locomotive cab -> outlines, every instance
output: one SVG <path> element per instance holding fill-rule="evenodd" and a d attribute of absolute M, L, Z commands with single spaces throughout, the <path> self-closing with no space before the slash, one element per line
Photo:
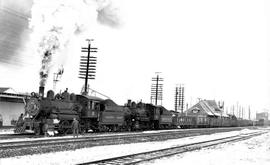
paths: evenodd
<path fill-rule="evenodd" d="M 102 101 L 102 99 L 97 97 L 90 96 L 84 95 L 77 95 L 77 100 L 80 104 L 82 106 L 81 109 L 81 117 L 84 118 L 98 118 L 99 115 L 98 115 L 100 111 L 100 101 Z"/>
<path fill-rule="evenodd" d="M 98 123 L 100 116 L 100 103 L 102 100 L 102 99 L 97 97 L 85 95 L 76 95 L 76 100 L 78 104 L 79 106 L 80 104 L 79 110 L 80 108 L 80 122 L 81 130 L 84 132 L 88 132 L 89 130 L 98 131 Z"/>

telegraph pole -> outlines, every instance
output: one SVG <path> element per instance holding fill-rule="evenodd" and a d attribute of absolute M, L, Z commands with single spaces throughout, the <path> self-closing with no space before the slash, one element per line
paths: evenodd
<path fill-rule="evenodd" d="M 185 85 L 181 84 L 176 86 L 175 95 L 175 111 L 180 110 L 181 112 L 181 114 L 183 114 L 184 106 L 184 86 Z"/>
<path fill-rule="evenodd" d="M 184 85 L 182 84 L 180 84 L 179 93 L 179 105 L 182 116 L 183 115 L 184 105 Z"/>
<path fill-rule="evenodd" d="M 163 83 L 162 85 L 160 82 L 163 81 L 163 80 L 164 79 L 159 77 L 160 72 L 156 72 L 157 76 L 157 77 L 152 78 L 153 83 L 154 82 L 151 86 L 151 103 L 153 98 L 155 101 L 155 105 L 157 105 L 157 101 L 159 100 L 162 101 Z"/>
<path fill-rule="evenodd" d="M 250 109 L 250 105 L 249 108 L 249 121 L 250 119 L 250 114 L 251 116 Z"/>
<path fill-rule="evenodd" d="M 88 41 L 88 47 L 83 47 L 81 48 L 81 52 L 85 53 L 86 51 L 87 55 L 88 56 L 81 56 L 80 66 L 79 77 L 80 78 L 85 80 L 84 91 L 83 93 L 86 94 L 88 94 L 88 79 L 95 79 L 96 67 L 96 58 L 98 57 L 91 56 L 91 53 L 95 53 L 97 52 L 97 48 L 93 47 L 91 47 L 91 41 L 93 41 L 93 39 L 89 39 L 85 40 Z"/>
<path fill-rule="evenodd" d="M 180 88 L 176 86 L 175 93 L 175 109 L 176 113 L 178 109 L 178 103 L 179 97 L 178 88 Z"/>

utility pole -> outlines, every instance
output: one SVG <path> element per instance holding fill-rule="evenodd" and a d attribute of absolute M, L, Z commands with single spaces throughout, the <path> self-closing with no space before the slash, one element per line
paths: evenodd
<path fill-rule="evenodd" d="M 178 103 L 179 97 L 178 88 L 180 88 L 176 86 L 175 93 L 175 112 L 177 112 L 178 108 Z"/>
<path fill-rule="evenodd" d="M 244 120 L 245 116 L 245 109 L 243 105 L 242 110 L 242 117 Z"/>
<path fill-rule="evenodd" d="M 162 80 L 164 79 L 159 77 L 160 72 L 156 72 L 157 76 L 157 77 L 152 78 L 153 83 L 154 82 L 151 86 L 151 103 L 153 98 L 155 101 L 155 105 L 157 105 L 157 101 L 160 100 L 162 102 L 163 86 L 164 85 L 159 82 L 164 81 Z"/>
<path fill-rule="evenodd" d="M 250 114 L 251 116 L 250 109 L 250 105 L 249 108 L 249 121 L 250 119 Z"/>
<path fill-rule="evenodd" d="M 242 105 L 242 119 L 244 119 L 244 107 Z"/>
<path fill-rule="evenodd" d="M 180 110 L 181 112 L 181 114 L 183 114 L 184 106 L 184 90 L 185 92 L 184 85 L 182 84 L 179 85 L 179 83 L 176 87 L 175 96 L 175 111 Z"/>
<path fill-rule="evenodd" d="M 180 84 L 179 91 L 179 105 L 181 113 L 181 115 L 183 115 L 184 105 L 184 90 L 185 92 L 184 85 L 182 84 Z"/>
<path fill-rule="evenodd" d="M 95 79 L 96 67 L 96 58 L 98 57 L 91 56 L 91 53 L 95 53 L 97 52 L 97 48 L 93 47 L 91 47 L 91 41 L 93 41 L 93 39 L 88 39 L 85 41 L 88 41 L 88 47 L 82 47 L 81 52 L 86 52 L 87 54 L 87 56 L 81 56 L 80 65 L 79 78 L 84 79 L 85 81 L 84 87 L 84 91 L 83 94 L 87 95 L 88 93 L 88 79 Z"/>

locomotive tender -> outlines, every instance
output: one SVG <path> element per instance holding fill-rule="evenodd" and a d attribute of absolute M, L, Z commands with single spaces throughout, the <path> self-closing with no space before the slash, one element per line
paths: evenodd
<path fill-rule="evenodd" d="M 72 120 L 75 118 L 80 122 L 80 132 L 86 132 L 90 130 L 97 132 L 120 131 L 152 130 L 159 129 L 186 128 L 205 127 L 244 126 L 252 125 L 250 121 L 239 121 L 235 118 L 200 118 L 192 116 L 185 116 L 173 111 L 169 111 L 164 107 L 142 102 L 136 103 L 130 100 L 123 106 L 118 105 L 109 99 L 104 100 L 100 98 L 83 94 L 77 95 L 73 93 L 71 94 L 66 91 L 60 94 L 55 95 L 53 91 L 49 90 L 46 97 L 44 97 L 44 87 L 40 87 L 39 94 L 32 93 L 26 104 L 24 118 L 22 124 L 17 124 L 15 130 L 16 133 L 22 133 L 29 130 L 34 131 L 37 135 L 46 133 L 44 131 L 54 134 L 66 134 L 72 132 L 71 127 Z"/>

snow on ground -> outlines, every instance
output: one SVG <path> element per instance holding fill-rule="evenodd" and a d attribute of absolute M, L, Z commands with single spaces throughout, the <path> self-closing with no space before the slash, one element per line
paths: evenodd
<path fill-rule="evenodd" d="M 13 132 L 14 129 L 10 128 L 2 128 L 4 129 L 0 129 L 0 134 L 14 134 L 14 130 Z"/>
<path fill-rule="evenodd" d="M 21 156 L 10 158 L 6 158 L 0 159 L 0 165 L 5 164 L 66 164 L 75 164 L 90 161 L 113 157 L 123 155 L 135 153 L 143 151 L 147 151 L 164 148 L 196 142 L 229 136 L 252 132 L 256 132 L 258 130 L 251 130 L 245 129 L 241 131 L 235 131 L 223 133 L 219 133 L 211 135 L 206 135 L 176 139 L 159 142 L 149 142 L 130 144 L 115 145 L 105 146 L 97 146 L 89 148 L 79 149 L 72 151 L 66 151 L 54 153 L 38 154 L 35 155 Z M 223 146 L 213 149 L 212 153 L 207 154 L 208 151 L 211 151 L 211 149 L 205 149 L 197 152 L 202 152 L 206 157 L 212 160 L 211 164 L 220 163 L 219 160 L 212 156 L 215 150 L 221 150 L 219 155 L 223 155 L 226 160 L 226 156 L 224 150 L 226 151 L 225 145 L 221 145 Z M 261 140 L 257 140 L 258 143 L 246 141 L 240 149 L 242 149 L 238 151 L 242 152 L 244 147 L 250 144 L 253 144 L 253 148 L 257 150 L 257 144 L 259 147 Z M 188 158 L 183 160 L 191 164 L 195 164 L 194 161 L 201 162 L 192 156 Z M 270 145 L 270 132 L 269 134 L 259 137 L 263 139 L 268 137 L 268 154 L 270 155 L 269 147 Z M 182 160 L 183 156 L 175 157 L 174 160 L 178 165 L 177 161 Z M 168 160 L 171 164 L 171 159 L 159 160 L 166 162 L 160 164 L 168 164 Z M 227 150 L 236 152 L 238 149 L 237 145 L 233 150 Z M 198 158 L 202 158 L 201 154 L 197 154 Z M 260 159 L 259 157 L 255 157 L 254 160 Z M 197 153 L 196 151 L 191 153 Z M 233 145 L 227 145 L 230 146 L 235 146 Z M 184 154 L 187 156 L 189 154 Z M 264 142 L 267 140 L 263 140 Z M 241 155 L 241 153 L 238 154 Z"/>
<path fill-rule="evenodd" d="M 227 143 L 216 146 L 209 148 L 204 148 L 204 149 L 186 153 L 177 155 L 172 157 L 155 160 L 144 164 L 151 165 L 149 164 L 161 165 L 165 164 L 176 165 L 182 164 L 187 165 L 192 165 L 196 164 L 205 165 L 259 165 L 270 165 L 270 133 L 268 133 L 263 135 L 246 140 L 235 143 Z"/>

